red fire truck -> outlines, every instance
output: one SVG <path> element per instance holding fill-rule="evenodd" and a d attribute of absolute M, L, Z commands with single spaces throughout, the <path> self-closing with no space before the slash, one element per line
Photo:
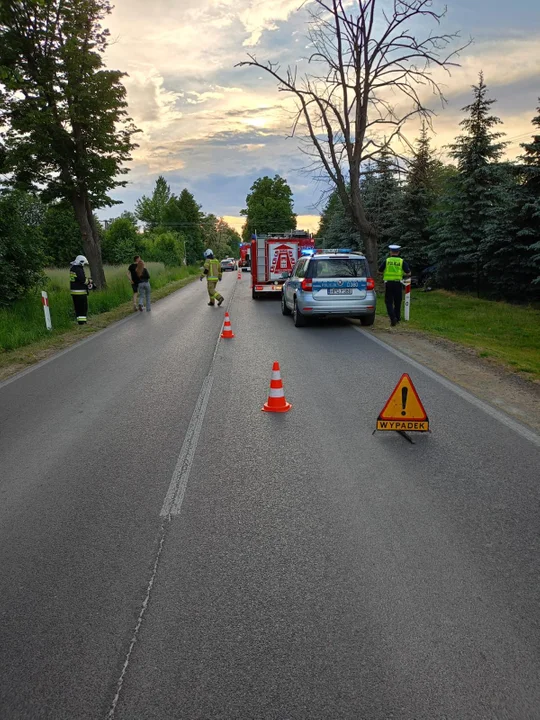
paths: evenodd
<path fill-rule="evenodd" d="M 240 243 L 239 249 L 240 255 L 240 259 L 238 264 L 243 273 L 251 270 L 251 242 Z"/>
<path fill-rule="evenodd" d="M 252 287 L 252 299 L 257 299 L 268 293 L 281 292 L 283 284 L 283 275 L 291 272 L 296 262 L 301 255 L 313 254 L 315 250 L 313 236 L 308 231 L 295 230 L 288 233 L 257 235 L 252 236 L 250 255 L 251 259 Z"/>

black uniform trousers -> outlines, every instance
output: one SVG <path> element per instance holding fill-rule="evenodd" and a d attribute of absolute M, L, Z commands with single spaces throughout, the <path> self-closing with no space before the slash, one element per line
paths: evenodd
<path fill-rule="evenodd" d="M 86 324 L 87 320 L 88 304 L 88 296 L 86 292 L 83 294 L 72 294 L 72 296 L 76 318 L 79 325 Z"/>
<path fill-rule="evenodd" d="M 401 310 L 403 291 L 403 287 L 400 281 L 387 281 L 385 284 L 385 302 L 388 314 L 391 321 L 394 320 L 399 322 L 401 319 Z"/>

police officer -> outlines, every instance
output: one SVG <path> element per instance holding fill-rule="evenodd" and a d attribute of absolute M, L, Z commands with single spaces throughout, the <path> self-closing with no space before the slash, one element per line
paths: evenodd
<path fill-rule="evenodd" d="M 73 301 L 76 318 L 79 325 L 87 324 L 88 298 L 88 292 L 92 287 L 91 280 L 87 280 L 84 270 L 84 265 L 88 265 L 88 261 L 86 257 L 79 254 L 71 264 L 70 269 L 70 290 Z"/>
<path fill-rule="evenodd" d="M 202 281 L 206 275 L 207 279 L 207 289 L 210 300 L 208 304 L 210 306 L 214 306 L 216 301 L 219 307 L 223 303 L 224 299 L 219 292 L 216 291 L 217 282 L 222 280 L 222 275 L 220 260 L 215 259 L 212 249 L 207 249 L 204 254 L 205 260 L 203 268 L 203 275 L 201 275 L 200 280 Z"/>
<path fill-rule="evenodd" d="M 385 303 L 392 327 L 401 321 L 401 311 L 403 287 L 401 282 L 403 277 L 407 277 L 411 274 L 409 266 L 400 256 L 401 245 L 389 245 L 390 255 L 379 267 L 379 272 L 383 272 L 383 277 L 385 284 Z"/>

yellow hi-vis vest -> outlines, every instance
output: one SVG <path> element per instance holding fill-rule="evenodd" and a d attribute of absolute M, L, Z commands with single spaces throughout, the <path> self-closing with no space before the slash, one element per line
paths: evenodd
<path fill-rule="evenodd" d="M 221 266 L 220 265 L 220 261 L 216 259 L 206 260 L 204 267 L 208 272 L 207 275 L 207 279 L 210 281 L 218 281 L 220 273 Z"/>
<path fill-rule="evenodd" d="M 401 281 L 404 275 L 403 268 L 403 259 L 395 256 L 387 257 L 383 278 L 385 282 L 390 281 Z"/>

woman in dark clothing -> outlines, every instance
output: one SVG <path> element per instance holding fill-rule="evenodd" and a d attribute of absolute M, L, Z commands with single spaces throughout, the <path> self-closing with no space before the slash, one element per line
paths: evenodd
<path fill-rule="evenodd" d="M 133 294 L 133 308 L 136 312 L 138 308 L 137 298 L 138 294 L 138 287 L 139 279 L 136 272 L 137 268 L 137 263 L 140 259 L 140 256 L 136 255 L 133 260 L 133 263 L 129 265 L 127 275 L 131 282 Z"/>
<path fill-rule="evenodd" d="M 137 265 L 136 274 L 138 278 L 139 306 L 139 311 L 143 312 L 143 305 L 146 304 L 146 310 L 148 313 L 151 309 L 150 293 L 151 289 L 149 280 L 151 279 L 143 261 L 139 258 Z"/>

